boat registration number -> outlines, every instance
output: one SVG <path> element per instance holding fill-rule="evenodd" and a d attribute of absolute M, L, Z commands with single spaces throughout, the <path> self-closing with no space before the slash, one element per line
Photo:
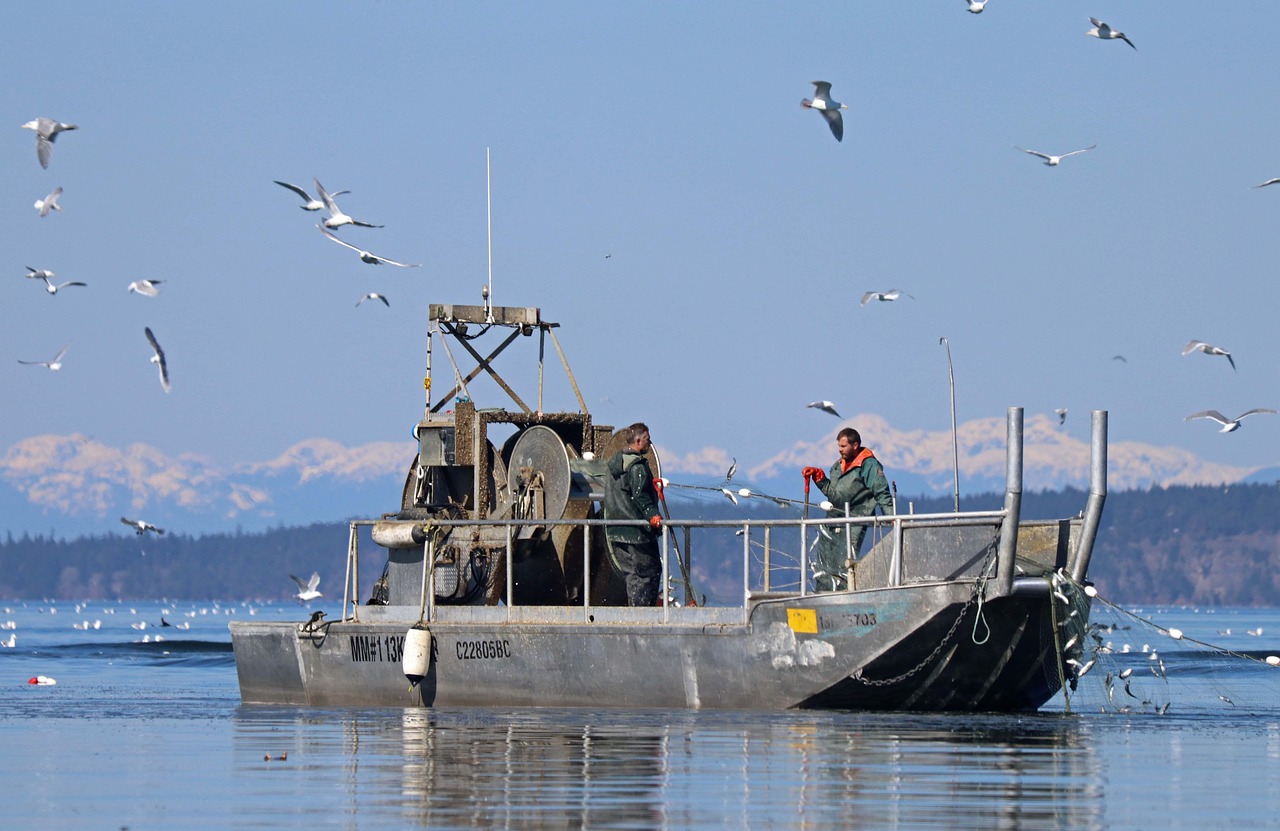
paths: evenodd
<path fill-rule="evenodd" d="M 405 636 L 401 635 L 378 636 L 374 635 L 350 635 L 350 642 L 351 661 L 356 662 L 400 662 L 403 657 Z"/>
<path fill-rule="evenodd" d="M 511 657 L 511 646 L 509 641 L 505 639 L 495 639 L 491 640 L 459 640 L 456 644 L 456 650 L 457 658 L 461 660 L 484 659 L 502 659 Z"/>

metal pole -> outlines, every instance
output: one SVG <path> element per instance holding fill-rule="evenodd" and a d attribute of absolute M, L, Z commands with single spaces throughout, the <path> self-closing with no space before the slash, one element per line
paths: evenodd
<path fill-rule="evenodd" d="M 960 503 L 958 469 L 958 447 L 954 375 L 949 343 L 946 337 L 941 337 L 939 342 L 946 347 L 949 377 L 950 393 L 950 405 L 952 428 L 953 452 L 954 487 L 954 509 L 957 514 L 960 510 Z"/>
<path fill-rule="evenodd" d="M 1072 577 L 1078 583 L 1085 580 L 1107 492 L 1107 448 L 1108 412 L 1103 410 L 1094 410 L 1092 416 L 1090 489 L 1079 538 L 1071 568 Z"/>
<path fill-rule="evenodd" d="M 1004 516 L 1001 522 L 998 546 L 997 584 L 999 596 L 1005 596 L 1011 593 L 1014 576 L 1022 489 L 1023 459 L 1023 410 L 1019 407 L 1009 407 L 1007 422 L 1006 475 L 1006 497 L 1004 505 Z"/>

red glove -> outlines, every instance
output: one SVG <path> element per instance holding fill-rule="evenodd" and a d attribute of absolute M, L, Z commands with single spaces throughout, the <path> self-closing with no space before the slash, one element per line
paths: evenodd
<path fill-rule="evenodd" d="M 657 530 L 661 528 L 661 523 L 662 521 L 660 516 L 656 515 L 649 518 L 649 524 L 653 529 Z"/>
<path fill-rule="evenodd" d="M 803 468 L 802 473 L 803 477 L 814 482 L 820 482 L 826 479 L 825 471 L 821 468 L 811 466 Z"/>

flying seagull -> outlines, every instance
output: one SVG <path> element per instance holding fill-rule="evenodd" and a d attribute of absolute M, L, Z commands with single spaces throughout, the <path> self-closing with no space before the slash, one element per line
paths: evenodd
<path fill-rule="evenodd" d="M 322 593 L 318 591 L 318 586 L 320 577 L 318 573 L 313 572 L 309 580 L 305 583 L 299 578 L 290 574 L 291 579 L 297 584 L 300 590 L 295 596 L 302 602 L 306 602 L 322 596 Z"/>
<path fill-rule="evenodd" d="M 320 199 L 330 216 L 322 222 L 326 228 L 332 229 L 349 224 L 363 227 L 380 228 L 385 226 L 372 224 L 354 219 L 341 211 L 334 200 L 334 194 L 329 194 L 317 180 L 319 179 L 312 179 Z"/>
<path fill-rule="evenodd" d="M 1059 426 L 1065 425 L 1065 420 L 1068 412 L 1067 408 L 1056 408 L 1055 411 L 1059 418 Z"/>
<path fill-rule="evenodd" d="M 164 352 L 149 327 L 145 327 L 145 335 L 155 354 L 150 358 L 150 362 L 154 363 L 158 365 L 160 381 L 165 392 L 168 393 L 171 389 L 165 356 Z"/>
<path fill-rule="evenodd" d="M 967 10 L 971 13 L 976 14 L 982 13 L 988 0 L 965 0 L 968 6 Z"/>
<path fill-rule="evenodd" d="M 880 301 L 895 301 L 899 299 L 903 296 L 914 299 L 914 297 L 895 288 L 884 292 L 869 291 L 864 294 L 861 299 L 861 305 L 864 306 L 873 300 Z"/>
<path fill-rule="evenodd" d="M 1085 34 L 1101 39 L 1119 39 L 1123 40 L 1136 50 L 1136 46 L 1126 37 L 1124 33 L 1113 29 L 1107 24 L 1091 16 L 1089 19 L 1094 27 Z"/>
<path fill-rule="evenodd" d="M 726 473 L 725 478 L 725 482 L 731 481 L 737 470 L 737 466 L 736 457 L 732 459 L 731 464 Z"/>
<path fill-rule="evenodd" d="M 827 400 L 813 401 L 805 406 L 808 408 L 815 408 L 828 413 L 836 417 L 840 417 L 833 402 Z"/>
<path fill-rule="evenodd" d="M 52 361 L 29 361 L 19 360 L 19 364 L 43 366 L 47 368 L 51 371 L 59 371 L 62 367 L 62 360 L 65 354 L 69 350 L 70 343 L 67 343 Z"/>
<path fill-rule="evenodd" d="M 361 261 L 366 263 L 375 265 L 383 263 L 399 267 L 419 267 L 421 264 L 405 264 L 374 255 L 367 251 L 359 248 L 344 241 L 339 238 L 325 227 L 318 224 L 317 227 L 325 236 L 341 245 L 357 252 Z"/>
<path fill-rule="evenodd" d="M 840 110 L 847 109 L 847 106 L 830 98 L 831 83 L 824 81 L 813 81 L 815 88 L 814 97 L 802 99 L 801 106 L 818 110 L 826 120 L 833 135 L 838 141 L 842 141 L 843 131 L 843 122 Z"/>
<path fill-rule="evenodd" d="M 81 281 L 68 281 L 58 284 L 53 283 L 48 277 L 44 278 L 46 291 L 51 295 L 56 295 L 59 289 L 71 286 L 87 287 L 87 284 Z"/>
<path fill-rule="evenodd" d="M 355 305 L 357 307 L 367 300 L 376 300 L 380 301 L 389 308 L 389 302 L 387 298 L 379 293 L 372 292 L 364 295 Z"/>
<path fill-rule="evenodd" d="M 1058 166 L 1062 160 L 1070 156 L 1080 154 L 1096 148 L 1096 144 L 1083 149 L 1073 151 L 1059 155 L 1053 155 L 1044 153 L 1034 150 L 1030 150 L 1015 146 L 1015 149 L 1045 159 L 1044 164 L 1048 166 Z"/>
<path fill-rule="evenodd" d="M 40 217 L 46 217 L 52 209 L 61 212 L 62 208 L 58 203 L 59 198 L 63 192 L 63 188 L 59 186 L 52 192 L 43 199 L 38 199 L 33 205 L 38 212 Z"/>
<path fill-rule="evenodd" d="M 35 131 L 37 144 L 37 156 L 42 168 L 47 169 L 53 143 L 60 132 L 79 129 L 77 125 L 61 123 L 49 118 L 39 117 L 22 125 L 22 128 Z"/>
<path fill-rule="evenodd" d="M 1264 187 L 1275 184 L 1280 183 L 1280 178 L 1272 178 L 1257 185 L 1251 186 L 1255 189 Z"/>
<path fill-rule="evenodd" d="M 125 517 L 120 518 L 121 523 L 134 528 L 137 535 L 141 536 L 150 531 L 161 535 L 165 533 L 164 530 L 154 525 L 143 520 L 132 520 Z"/>
<path fill-rule="evenodd" d="M 161 292 L 157 287 L 163 280 L 157 280 L 143 279 L 131 282 L 128 286 L 128 291 L 132 293 L 137 293 L 149 297 L 155 297 Z"/>
<path fill-rule="evenodd" d="M 302 188 L 296 185 L 274 179 L 273 182 L 292 191 L 302 198 L 305 203 L 300 208 L 307 211 L 317 211 L 325 207 L 324 202 L 320 199 L 314 198 Z M 350 191 L 342 190 L 330 195 L 335 196 L 350 193 Z"/>
<path fill-rule="evenodd" d="M 30 279 L 44 280 L 46 283 L 55 278 L 54 272 L 46 269 L 38 270 L 26 265 L 28 272 L 25 276 Z"/>
<path fill-rule="evenodd" d="M 1234 363 L 1231 353 L 1224 349 L 1196 340 L 1190 340 L 1181 352 L 1184 357 L 1194 351 L 1200 351 L 1207 355 L 1216 356 L 1225 356 L 1234 370 L 1236 369 Z"/>
<path fill-rule="evenodd" d="M 1242 419 L 1252 414 L 1265 413 L 1276 414 L 1277 410 L 1269 408 L 1256 408 L 1245 412 L 1234 419 L 1228 419 L 1216 410 L 1208 410 L 1196 413 L 1186 417 L 1185 421 L 1204 418 L 1210 419 L 1224 425 L 1219 432 L 1226 433 L 1232 432 L 1238 429 Z"/>
<path fill-rule="evenodd" d="M 1127 363 L 1127 359 L 1122 354 L 1117 354 L 1112 356 L 1111 360 L 1118 360 L 1122 362 Z"/>

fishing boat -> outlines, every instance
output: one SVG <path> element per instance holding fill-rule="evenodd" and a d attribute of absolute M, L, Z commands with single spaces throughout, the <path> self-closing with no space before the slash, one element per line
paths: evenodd
<path fill-rule="evenodd" d="M 807 508 L 784 516 L 720 520 L 667 518 L 661 540 L 663 583 L 659 606 L 629 608 L 621 579 L 611 566 L 601 510 L 605 463 L 625 442 L 623 431 L 594 423 L 551 323 L 535 308 L 493 306 L 486 292 L 483 306 L 429 305 L 424 408 L 414 430 L 417 445 L 396 510 L 351 522 L 345 548 L 334 546 L 346 565 L 340 613 L 292 622 L 237 621 L 229 624 L 243 703 L 374 707 L 803 708 L 941 711 L 1034 711 L 1088 671 L 1082 652 L 1093 590 L 1086 577 L 1106 493 L 1106 412 L 1093 412 L 1090 491 L 1079 515 L 1048 521 L 1021 520 L 1023 415 L 1019 407 L 1008 411 L 1005 497 L 1000 510 L 959 512 L 891 515 L 873 517 L 809 516 Z M 817 594 L 809 588 L 811 543 L 825 526 L 874 524 L 870 550 L 847 560 L 849 590 Z M 527 402 L 493 365 L 508 346 L 537 337 L 537 386 Z M 578 407 L 551 412 L 542 405 L 547 340 L 561 362 Z M 737 584 L 730 601 L 707 604 L 694 588 L 700 564 L 727 562 Z M 453 387 L 440 396 L 432 393 L 432 351 L 441 345 L 448 357 Z M 502 406 L 477 406 L 469 389 L 483 373 L 509 400 Z M 362 596 L 360 574 L 380 576 Z M 457 355 L 476 362 L 465 375 Z M 660 461 L 651 449 L 651 466 L 660 477 Z"/>

